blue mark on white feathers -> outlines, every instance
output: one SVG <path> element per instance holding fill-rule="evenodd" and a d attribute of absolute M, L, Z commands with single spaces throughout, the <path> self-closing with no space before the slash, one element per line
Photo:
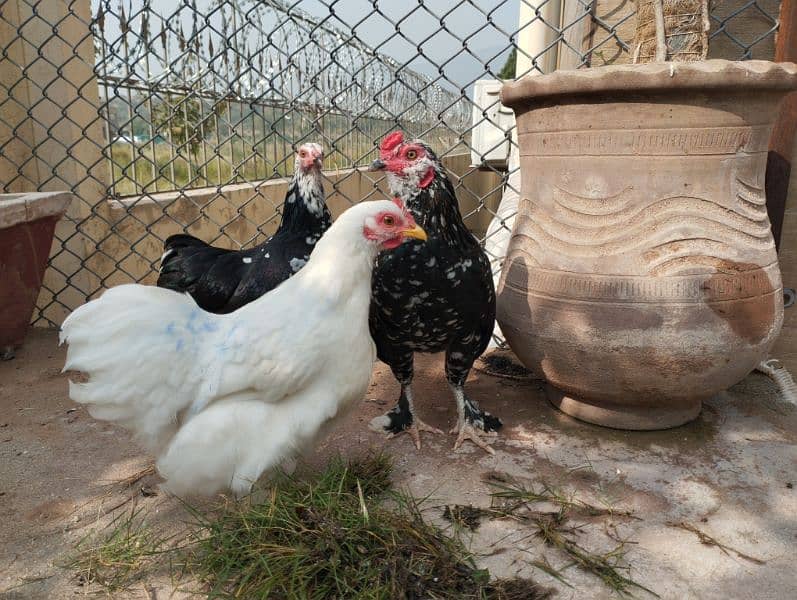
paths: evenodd
<path fill-rule="evenodd" d="M 213 316 L 195 307 L 190 313 L 187 320 L 183 322 L 180 328 L 175 321 L 171 321 L 164 327 L 164 334 L 171 338 L 175 338 L 175 351 L 180 352 L 190 343 L 196 343 L 197 336 L 214 332 L 218 330 L 219 324 L 212 318 Z M 190 334 L 190 339 L 186 337 L 186 333 Z"/>

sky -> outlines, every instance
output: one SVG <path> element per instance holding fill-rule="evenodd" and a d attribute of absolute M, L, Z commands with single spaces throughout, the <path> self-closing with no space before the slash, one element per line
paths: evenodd
<path fill-rule="evenodd" d="M 286 0 L 290 5 L 304 11 L 345 32 L 352 31 L 367 45 L 420 73 L 436 79 L 440 74 L 440 68 L 445 79 L 439 83 L 450 89 L 469 88 L 474 79 L 485 77 L 485 63 L 496 73 L 502 67 L 509 53 L 510 36 L 517 27 L 519 0 L 426 0 L 421 4 L 416 0 Z M 176 18 L 170 16 L 179 10 L 177 20 L 182 20 L 186 34 L 190 31 L 191 3 L 195 2 L 200 14 L 212 14 L 217 0 L 155 0 L 150 3 L 152 10 L 167 18 L 173 26 Z M 127 15 L 135 14 L 147 0 L 92 0 L 95 15 L 101 2 L 106 5 L 118 16 L 121 5 Z M 106 18 L 105 39 L 114 39 L 120 36 L 118 18 Z M 246 11 L 258 0 L 238 0 L 238 4 Z"/>
<path fill-rule="evenodd" d="M 496 73 L 504 63 L 508 54 L 509 36 L 517 29 L 519 0 L 508 0 L 502 3 L 498 0 L 425 0 L 423 7 L 411 0 L 342 0 L 334 4 L 337 27 L 351 27 L 364 42 L 401 62 L 410 61 L 410 68 L 433 77 L 438 77 L 438 65 L 443 65 L 445 77 L 458 87 L 462 87 L 484 75 L 486 62 Z M 331 13 L 329 7 L 320 0 L 302 0 L 298 6 L 315 16 L 326 17 Z M 426 58 L 417 57 L 419 44 Z M 374 13 L 374 5 L 384 16 Z M 483 13 L 488 13 L 493 24 L 488 23 L 488 17 Z M 467 50 L 463 50 L 463 43 L 466 39 Z M 363 16 L 373 13 L 363 22 Z M 398 23 L 398 35 L 393 23 Z"/>

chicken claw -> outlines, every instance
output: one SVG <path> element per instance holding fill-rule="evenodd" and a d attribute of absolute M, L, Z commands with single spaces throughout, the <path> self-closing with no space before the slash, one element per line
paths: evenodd
<path fill-rule="evenodd" d="M 418 450 L 421 449 L 420 431 L 443 435 L 443 431 L 427 424 L 417 417 L 413 404 L 413 395 L 409 383 L 402 385 L 401 395 L 396 406 L 386 413 L 371 420 L 369 426 L 372 430 L 387 432 L 390 439 L 404 432 L 409 434 Z"/>
<path fill-rule="evenodd" d="M 493 438 L 497 437 L 497 431 L 486 431 L 476 428 L 469 421 L 464 421 L 461 426 L 452 428 L 451 433 L 459 433 L 454 445 L 454 450 L 457 450 L 465 440 L 469 440 L 488 453 L 495 456 L 495 450 L 482 439 L 484 437 Z"/>
<path fill-rule="evenodd" d="M 417 450 L 421 450 L 421 443 L 420 432 L 423 431 L 440 435 L 444 435 L 443 431 L 427 424 L 416 417 L 413 418 L 413 424 L 408 427 L 404 431 L 410 435 L 415 445 Z M 394 437 L 397 434 L 391 433 L 388 438 Z"/>

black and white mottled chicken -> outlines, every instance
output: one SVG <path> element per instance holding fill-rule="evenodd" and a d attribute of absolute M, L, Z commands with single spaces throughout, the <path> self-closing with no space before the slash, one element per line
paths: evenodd
<path fill-rule="evenodd" d="M 201 308 L 214 313 L 229 313 L 258 298 L 276 287 L 301 269 L 307 261 L 316 243 L 331 224 L 331 215 L 326 205 L 321 172 L 323 153 L 320 144 L 306 143 L 296 153 L 295 172 L 284 201 L 281 222 L 275 234 L 269 240 L 250 249 L 238 251 L 214 247 L 188 234 L 171 235 L 165 242 L 157 286 L 189 293 Z"/>
<path fill-rule="evenodd" d="M 414 352 L 446 352 L 445 365 L 446 376 L 457 404 L 458 424 L 450 433 L 458 433 L 455 449 L 467 438 L 491 454 L 495 452 L 482 437 L 494 434 L 502 426 L 499 419 L 480 409 L 477 403 L 465 394 L 464 385 L 474 361 L 488 346 L 495 320 L 495 293 L 489 261 L 479 243 L 466 227 L 461 216 L 453 187 L 436 155 L 429 146 L 421 141 L 405 142 L 401 131 L 386 136 L 380 146 L 380 158 L 371 165 L 372 170 L 385 170 L 392 193 L 402 199 L 429 237 L 425 244 L 407 243 L 394 252 L 380 255 L 375 269 L 370 324 L 379 359 L 389 365 L 401 388 L 400 398 L 392 411 L 371 421 L 371 428 L 394 434 L 407 431 L 420 449 L 420 431 L 443 433 L 419 420 L 415 412 L 411 387 Z"/>
<path fill-rule="evenodd" d="M 305 268 L 277 288 L 230 314 L 214 314 L 201 310 L 190 296 L 155 287 L 133 284 L 118 286 L 75 310 L 62 324 L 61 339 L 69 344 L 64 370 L 83 371 L 90 377 L 87 383 L 70 382 L 69 395 L 76 402 L 87 404 L 93 417 L 113 421 L 134 431 L 142 442 L 158 457 L 157 466 L 169 490 L 178 494 L 214 492 L 227 487 L 237 494 L 246 493 L 262 472 L 288 458 L 310 442 L 345 409 L 365 394 L 375 361 L 375 347 L 369 333 L 368 318 L 373 264 L 379 250 L 398 248 L 407 236 L 423 240 L 425 235 L 401 204 L 383 200 L 358 204 L 344 212 L 318 242 Z"/>

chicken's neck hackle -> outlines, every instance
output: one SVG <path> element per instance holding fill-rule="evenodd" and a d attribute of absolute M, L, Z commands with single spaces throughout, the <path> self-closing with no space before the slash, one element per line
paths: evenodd
<path fill-rule="evenodd" d="M 283 207 L 282 219 L 277 232 L 284 231 L 305 232 L 318 238 L 331 224 L 331 215 L 326 205 L 323 187 L 322 175 L 319 169 L 304 170 L 297 168 L 289 186 Z"/>
<path fill-rule="evenodd" d="M 412 185 L 407 185 L 407 181 L 388 173 L 388 182 L 392 193 L 402 199 L 419 225 L 424 228 L 429 236 L 454 244 L 479 245 L 477 241 L 465 225 L 460 212 L 454 188 L 441 163 L 432 150 L 424 144 L 432 164 L 434 176 L 429 184 L 423 187 L 416 182 Z"/>
<path fill-rule="evenodd" d="M 364 202 L 345 211 L 332 225 L 317 243 L 310 260 L 297 276 L 309 283 L 323 295 L 332 299 L 358 298 L 365 304 L 370 302 L 372 271 L 374 261 L 379 250 L 377 245 L 369 242 L 363 235 L 362 230 L 363 213 L 369 211 L 371 202 Z"/>

